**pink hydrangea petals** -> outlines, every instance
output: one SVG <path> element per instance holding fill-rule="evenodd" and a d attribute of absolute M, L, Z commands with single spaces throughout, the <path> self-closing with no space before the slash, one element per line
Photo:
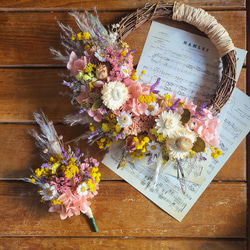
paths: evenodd
<path fill-rule="evenodd" d="M 59 195 L 58 199 L 63 202 L 63 206 L 61 205 L 51 205 L 50 209 L 49 207 L 49 212 L 57 212 L 60 214 L 60 218 L 63 220 L 74 215 L 80 215 L 80 212 L 84 213 L 88 213 L 87 212 L 91 203 L 86 199 L 90 197 L 90 195 L 84 196 L 80 196 L 76 191 L 72 192 L 70 191 L 72 190 L 68 190 L 60 196 Z"/>
<path fill-rule="evenodd" d="M 190 111 L 193 116 L 196 112 L 197 105 L 196 105 L 192 102 L 188 102 L 190 103 L 186 103 L 185 108 L 190 110 Z"/>
<path fill-rule="evenodd" d="M 148 104 L 144 103 L 140 103 L 138 106 L 138 110 L 140 114 L 144 114 L 148 107 Z"/>
<path fill-rule="evenodd" d="M 210 144 L 215 147 L 219 145 L 220 142 L 218 136 L 214 136 L 214 138 L 208 142 L 210 143 Z"/>
<path fill-rule="evenodd" d="M 206 117 L 199 116 L 198 118 L 192 119 L 192 120 L 195 124 L 195 125 L 193 129 L 202 139 L 213 146 L 217 146 L 219 143 L 219 141 L 217 133 L 217 128 L 220 124 L 220 122 L 219 118 L 213 118 L 213 117 L 210 111 L 206 110 Z"/>

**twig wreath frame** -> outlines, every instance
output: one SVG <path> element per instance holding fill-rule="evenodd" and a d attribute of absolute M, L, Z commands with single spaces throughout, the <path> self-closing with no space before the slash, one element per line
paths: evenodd
<path fill-rule="evenodd" d="M 215 115 L 220 112 L 222 108 L 228 101 L 236 85 L 236 51 L 233 42 L 225 28 L 220 24 L 219 24 L 215 18 L 202 9 L 183 4 L 177 2 L 169 3 L 163 1 L 152 4 L 148 4 L 123 18 L 119 23 L 119 31 L 118 40 L 123 40 L 134 30 L 135 30 L 145 23 L 155 19 L 164 17 L 178 21 L 183 21 L 194 26 L 207 35 L 216 47 L 222 60 L 223 64 L 222 76 L 210 103 L 213 104 L 213 111 Z"/>

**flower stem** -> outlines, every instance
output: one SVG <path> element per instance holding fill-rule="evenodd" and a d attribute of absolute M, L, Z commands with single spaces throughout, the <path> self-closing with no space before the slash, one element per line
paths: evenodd
<path fill-rule="evenodd" d="M 94 232 L 98 232 L 98 229 L 96 224 L 95 221 L 94 217 L 91 217 L 90 219 L 94 228 Z"/>
<path fill-rule="evenodd" d="M 91 209 L 89 206 L 87 213 L 86 214 L 89 218 L 91 221 L 94 228 L 94 232 L 98 232 L 98 229 L 96 225 L 95 220 L 92 213 Z"/>

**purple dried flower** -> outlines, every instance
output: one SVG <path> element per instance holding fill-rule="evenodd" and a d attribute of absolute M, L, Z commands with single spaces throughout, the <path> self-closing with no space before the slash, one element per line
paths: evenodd
<path fill-rule="evenodd" d="M 63 80 L 62 84 L 68 87 L 72 88 L 73 87 L 73 83 L 72 82 L 68 82 L 64 80 Z"/>
<path fill-rule="evenodd" d="M 97 32 L 95 32 L 96 35 L 99 40 L 105 45 L 107 43 L 103 40 L 105 39 L 103 39 L 98 35 L 100 32 L 101 28 L 99 28 Z"/>
<path fill-rule="evenodd" d="M 161 78 L 159 78 L 161 77 L 157 78 L 157 80 L 151 87 L 150 93 L 151 92 L 158 92 L 160 91 L 154 89 L 159 85 Z"/>
<path fill-rule="evenodd" d="M 206 106 L 207 106 L 207 102 L 206 104 L 205 102 L 201 108 L 201 111 L 199 112 L 202 116 L 206 116 L 205 115 L 203 111 Z"/>

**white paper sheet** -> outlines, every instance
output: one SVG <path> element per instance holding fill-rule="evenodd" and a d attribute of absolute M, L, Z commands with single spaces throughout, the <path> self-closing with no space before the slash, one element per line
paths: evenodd
<path fill-rule="evenodd" d="M 143 76 L 142 74 L 141 80 L 146 83 L 151 84 L 155 83 L 159 76 L 161 79 L 159 89 L 162 93 L 167 93 L 176 92 L 177 96 L 181 98 L 188 96 L 190 102 L 194 100 L 196 105 L 202 105 L 212 97 L 221 77 L 222 65 L 219 55 L 216 48 L 208 38 L 203 37 L 175 28 L 156 22 L 152 22 L 149 33 L 144 46 L 137 68 L 137 75 L 143 70 L 147 71 Z M 236 49 L 238 54 L 237 69 L 237 81 L 247 51 Z"/>
<path fill-rule="evenodd" d="M 147 84 L 153 84 L 159 76 L 161 77 L 160 88 L 163 93 L 175 91 L 179 97 L 187 96 L 201 103 L 209 99 L 219 81 L 221 68 L 217 52 L 210 40 L 190 33 L 158 23 L 153 22 L 138 66 L 138 74 L 142 70 L 146 70 L 146 74 L 142 77 Z M 250 130 L 250 98 L 238 89 L 236 88 L 230 100 L 222 110 L 221 117 L 224 121 L 221 127 L 220 140 L 220 147 L 223 151 L 223 155 L 216 160 L 212 160 L 207 169 L 201 167 L 201 172 L 198 171 L 195 175 L 203 175 L 204 181 L 201 185 L 188 181 L 182 184 L 185 191 L 184 195 L 180 184 L 176 177 L 166 173 L 167 167 L 160 174 L 156 185 L 153 183 L 154 169 L 150 168 L 140 160 L 133 163 L 128 163 L 126 167 L 122 169 L 117 167 L 121 156 L 121 149 L 116 145 L 110 148 L 110 152 L 104 156 L 103 163 L 177 220 L 181 221 L 185 216 L 231 155 Z M 237 79 L 245 57 L 246 52 L 238 49 L 238 68 Z"/>

